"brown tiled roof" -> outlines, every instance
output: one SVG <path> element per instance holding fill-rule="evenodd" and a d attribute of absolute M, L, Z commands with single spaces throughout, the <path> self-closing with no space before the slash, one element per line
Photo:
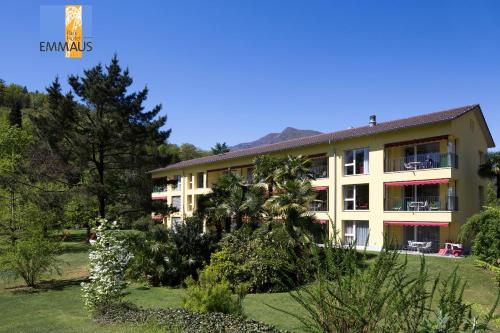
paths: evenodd
<path fill-rule="evenodd" d="M 315 135 L 251 148 L 232 151 L 222 154 L 203 157 L 184 161 L 170 165 L 166 167 L 153 170 L 151 172 L 180 169 L 192 166 L 206 164 L 248 156 L 255 156 L 261 154 L 286 150 L 299 147 L 324 143 L 339 141 L 356 137 L 367 136 L 379 133 L 387 132 L 415 126 L 431 124 L 455 119 L 468 112 L 476 108 L 480 111 L 480 106 L 476 104 L 462 107 L 400 119 L 391 121 L 383 122 L 371 127 L 367 126 L 360 127 L 328 133 Z M 490 134 L 491 144 L 493 142 Z"/>

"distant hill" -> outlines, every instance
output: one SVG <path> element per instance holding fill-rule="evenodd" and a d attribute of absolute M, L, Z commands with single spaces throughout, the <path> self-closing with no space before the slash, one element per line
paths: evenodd
<path fill-rule="evenodd" d="M 290 127 L 286 127 L 282 132 L 278 133 L 271 133 L 264 136 L 254 141 L 243 143 L 241 143 L 231 147 L 231 150 L 236 150 L 255 147 L 294 139 L 314 135 L 320 134 L 322 133 L 317 131 L 311 130 L 302 130 Z"/>

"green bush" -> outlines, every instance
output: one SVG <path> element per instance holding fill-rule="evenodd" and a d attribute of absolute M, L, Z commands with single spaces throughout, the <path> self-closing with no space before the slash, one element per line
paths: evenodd
<path fill-rule="evenodd" d="M 243 315 L 243 310 L 242 303 L 244 296 L 243 292 L 235 296 L 232 292 L 227 281 L 218 281 L 213 271 L 205 270 L 200 273 L 198 281 L 195 281 L 192 277 L 188 277 L 186 281 L 187 287 L 186 292 L 187 296 L 184 300 L 183 306 L 187 309 L 196 312 L 204 313 L 209 312 L 219 312 L 227 314 L 232 314 Z"/>
<path fill-rule="evenodd" d="M 56 259 L 59 252 L 59 247 L 57 243 L 46 239 L 40 236 L 33 236 L 33 237 L 19 240 L 13 245 L 7 247 L 0 258 L 0 270 L 5 275 L 13 276 L 14 278 L 21 277 L 29 287 L 34 287 L 39 280 L 41 275 L 46 272 L 55 272 L 59 273 L 59 266 L 60 260 Z"/>
<path fill-rule="evenodd" d="M 492 265 L 499 267 L 500 265 L 500 206 L 490 206 L 492 207 L 487 207 L 481 212 L 470 217 L 467 222 L 463 225 L 460 236 L 463 242 L 471 241 L 472 245 L 472 253 L 482 260 Z"/>
<path fill-rule="evenodd" d="M 215 246 L 214 239 L 209 235 L 203 233 L 202 221 L 195 217 L 187 219 L 174 230 L 163 224 L 152 221 L 150 217 L 138 220 L 135 224 L 137 232 L 131 235 L 129 240 L 134 257 L 128 270 L 128 276 L 134 279 L 145 281 L 154 286 L 165 285 L 176 286 L 181 284 L 189 276 L 197 277 L 197 271 L 201 269 L 207 264 Z"/>
<path fill-rule="evenodd" d="M 307 331 L 335 333 L 352 332 L 375 332 L 436 333 L 481 332 L 485 330 L 494 313 L 498 300 L 484 320 L 480 322 L 471 316 L 471 305 L 464 302 L 462 297 L 465 285 L 454 271 L 448 279 L 443 280 L 439 278 L 429 279 L 423 256 L 419 272 L 411 272 L 407 267 L 407 261 L 402 259 L 397 251 L 384 249 L 379 253 L 373 262 L 359 265 L 358 253 L 354 247 L 325 241 L 325 247 L 320 255 L 318 250 L 316 264 L 316 283 L 302 287 L 290 295 L 306 310 L 295 313 L 291 313 L 285 309 L 281 310 L 300 320 Z"/>
<path fill-rule="evenodd" d="M 275 226 L 269 231 L 267 225 L 254 231 L 249 228 L 243 228 L 225 236 L 219 243 L 220 250 L 212 254 L 210 265 L 205 269 L 213 272 L 219 281 L 226 280 L 233 286 L 245 286 L 249 292 L 278 292 L 290 290 L 294 287 L 307 281 L 307 260 L 295 256 L 294 247 L 296 243 L 289 236 L 282 226 Z"/>

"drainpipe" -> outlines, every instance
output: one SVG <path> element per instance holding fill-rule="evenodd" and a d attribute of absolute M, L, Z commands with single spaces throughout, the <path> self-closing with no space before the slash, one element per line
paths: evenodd
<path fill-rule="evenodd" d="M 336 155 L 336 151 L 337 150 L 333 149 L 333 158 L 334 162 L 333 169 L 333 226 L 334 230 L 333 231 L 335 237 L 337 230 L 337 168 Z M 329 140 L 328 144 L 331 148 L 331 140 Z"/>

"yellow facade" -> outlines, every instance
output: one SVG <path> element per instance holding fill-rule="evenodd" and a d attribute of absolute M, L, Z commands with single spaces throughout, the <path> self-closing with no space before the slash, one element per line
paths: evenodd
<path fill-rule="evenodd" d="M 477 176 L 477 171 L 481 157 L 486 153 L 491 141 L 481 112 L 478 108 L 464 114 L 456 119 L 331 142 L 299 147 L 269 154 L 276 156 L 294 155 L 313 156 L 325 154 L 328 162 L 327 176 L 312 181 L 313 187 L 328 186 L 328 211 L 314 213 L 319 220 L 331 220 L 340 235 L 345 237 L 350 221 L 367 221 L 369 233 L 368 248 L 381 249 L 386 235 L 401 246 L 405 244 L 404 226 L 386 224 L 387 221 L 438 223 L 448 223 L 439 228 L 439 246 L 448 241 L 457 241 L 459 229 L 468 217 L 480 210 L 480 191 L 486 190 L 486 181 Z M 175 190 L 170 184 L 163 190 L 152 194 L 152 198 L 163 198 L 171 205 L 174 197 L 181 197 L 180 211 L 164 219 L 169 226 L 173 219 L 181 220 L 191 215 L 196 208 L 196 195 L 209 193 L 212 185 L 223 172 L 229 170 L 238 172 L 243 178 L 248 177 L 255 155 L 207 164 L 201 164 L 180 169 L 153 171 L 153 179 L 181 177 L 181 186 Z M 355 149 L 368 149 L 368 160 L 362 169 L 362 174 L 346 175 L 346 152 Z M 354 189 L 348 185 L 356 185 L 357 195 L 366 189 L 362 184 L 368 184 L 368 203 L 361 202 L 356 196 L 353 201 L 356 206 L 363 207 L 358 210 L 345 210 L 347 191 Z M 412 189 L 408 187 L 387 186 L 388 183 L 421 181 L 438 180 L 446 182 Z M 427 163 L 427 167 L 411 167 L 402 156 L 410 154 L 414 148 L 417 156 L 423 156 L 424 162 L 413 162 L 420 166 Z M 419 149 L 433 149 L 431 153 L 418 154 Z M 420 202 L 418 191 L 426 195 Z M 450 163 L 450 154 L 458 158 Z M 412 144 L 417 139 L 426 144 Z"/>

